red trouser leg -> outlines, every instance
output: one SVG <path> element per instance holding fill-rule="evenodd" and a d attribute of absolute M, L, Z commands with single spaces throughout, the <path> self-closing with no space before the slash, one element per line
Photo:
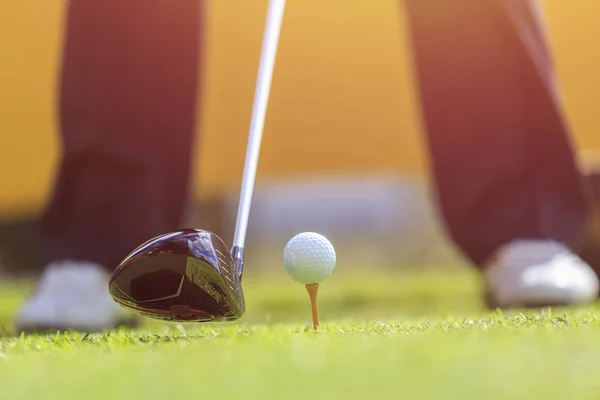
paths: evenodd
<path fill-rule="evenodd" d="M 553 239 L 574 246 L 584 233 L 586 221 L 586 203 L 562 111 L 537 1 L 529 0 L 406 0 L 413 43 L 417 77 L 440 206 L 447 227 L 454 241 L 475 264 L 480 265 L 501 245 L 516 239 Z"/>
<path fill-rule="evenodd" d="M 48 260 L 74 259 L 94 261 L 112 270 L 134 248 L 151 237 L 179 227 L 186 205 L 190 161 L 195 119 L 200 47 L 200 6 L 197 0 L 70 0 L 69 4 L 60 91 L 60 127 L 64 152 L 59 168 L 59 173 L 50 204 L 44 219 L 43 240 Z"/>

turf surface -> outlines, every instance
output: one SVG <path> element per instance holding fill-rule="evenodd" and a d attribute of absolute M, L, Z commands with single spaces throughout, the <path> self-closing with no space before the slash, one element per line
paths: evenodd
<path fill-rule="evenodd" d="M 502 313 L 486 311 L 481 307 L 477 277 L 467 270 L 395 275 L 381 272 L 350 276 L 337 274 L 322 286 L 320 295 L 323 326 L 319 332 L 311 332 L 308 299 L 305 290 L 280 274 L 248 277 L 245 284 L 249 312 L 238 324 L 169 325 L 149 321 L 141 330 L 119 330 L 97 334 L 80 332 L 46 335 L 19 336 L 13 331 L 10 320 L 29 285 L 5 283 L 0 289 L 0 395 L 0 399 L 177 399 L 192 398 L 215 399 L 363 399 L 379 398 L 432 399 L 596 399 L 600 397 L 600 312 L 594 307 Z"/>

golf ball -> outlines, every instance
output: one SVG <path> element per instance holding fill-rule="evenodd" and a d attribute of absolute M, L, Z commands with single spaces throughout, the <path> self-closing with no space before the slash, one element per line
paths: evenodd
<path fill-rule="evenodd" d="M 336 259 L 335 249 L 328 239 L 318 233 L 310 232 L 304 232 L 295 236 L 289 241 L 285 247 L 283 257 L 284 266 L 288 274 L 297 282 L 303 284 L 310 284 L 319 283 L 331 275 L 335 267 Z"/>

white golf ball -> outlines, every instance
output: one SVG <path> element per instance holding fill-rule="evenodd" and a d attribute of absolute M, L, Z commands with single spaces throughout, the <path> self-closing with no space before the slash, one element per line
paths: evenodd
<path fill-rule="evenodd" d="M 312 284 L 321 282 L 331 275 L 335 267 L 336 259 L 335 249 L 328 239 L 318 233 L 310 232 L 304 232 L 295 236 L 289 241 L 285 247 L 283 257 L 284 266 L 288 274 L 297 282 L 303 284 Z"/>

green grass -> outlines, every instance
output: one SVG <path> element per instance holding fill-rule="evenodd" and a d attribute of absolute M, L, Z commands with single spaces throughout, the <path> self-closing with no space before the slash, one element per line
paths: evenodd
<path fill-rule="evenodd" d="M 0 325 L 4 333 L 0 341 L 0 399 L 178 399 L 191 398 L 214 399 L 435 399 L 597 399 L 600 394 L 600 314 L 595 305 L 585 308 L 503 313 L 486 311 L 481 307 L 477 276 L 468 270 L 398 274 L 375 272 L 349 275 L 337 274 L 322 286 L 320 295 L 323 326 L 318 333 L 309 329 L 310 317 L 306 291 L 278 272 L 267 276 L 248 276 L 245 285 L 248 304 L 248 314 L 238 324 L 169 325 L 149 321 L 141 330 L 121 330 L 90 335 L 78 332 L 50 335 L 19 336 L 13 331 L 10 320 L 29 285 L 6 284 L 0 288 Z"/>

